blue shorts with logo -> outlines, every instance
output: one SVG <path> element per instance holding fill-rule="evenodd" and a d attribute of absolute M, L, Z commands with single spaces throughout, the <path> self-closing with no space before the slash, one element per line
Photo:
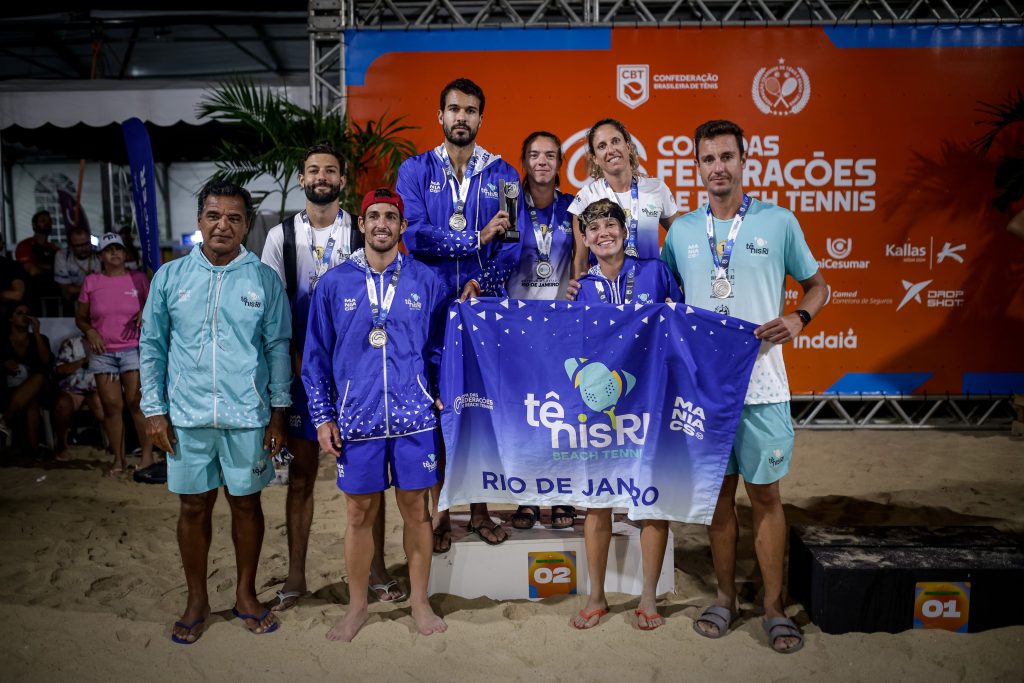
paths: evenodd
<path fill-rule="evenodd" d="M 726 471 L 726 475 L 741 474 L 746 482 L 753 484 L 772 484 L 787 474 L 792 456 L 794 440 L 790 403 L 786 402 L 744 406 Z"/>
<path fill-rule="evenodd" d="M 337 459 L 337 485 L 343 492 L 351 494 L 366 494 L 384 491 L 393 485 L 400 490 L 415 490 L 428 488 L 437 483 L 441 448 L 440 429 L 433 429 L 403 436 L 343 442 L 341 455 Z"/>
<path fill-rule="evenodd" d="M 180 428 L 174 427 L 177 442 L 174 446 L 175 454 L 167 454 L 168 488 L 174 494 L 195 494 L 204 493 L 225 485 L 232 496 L 249 495 L 260 491 L 274 479 L 274 469 L 268 457 L 269 453 L 263 449 L 264 428 L 244 429 Z"/>
<path fill-rule="evenodd" d="M 318 440 L 317 431 L 311 420 L 308 410 L 308 398 L 299 375 L 294 375 L 291 386 L 291 393 L 292 401 L 291 405 L 287 410 L 287 433 L 289 437 L 298 438 L 316 442 Z"/>

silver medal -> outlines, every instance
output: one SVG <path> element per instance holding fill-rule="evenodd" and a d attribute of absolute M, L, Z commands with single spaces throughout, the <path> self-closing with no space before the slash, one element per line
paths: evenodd
<path fill-rule="evenodd" d="M 729 297 L 732 291 L 732 286 L 728 279 L 724 278 L 717 278 L 713 281 L 712 288 L 712 295 L 714 298 L 723 299 Z"/>
<path fill-rule="evenodd" d="M 370 344 L 373 348 L 380 349 L 386 345 L 387 341 L 387 335 L 384 329 L 380 328 L 373 328 L 369 334 L 368 339 Z"/>
<path fill-rule="evenodd" d="M 553 274 L 553 268 L 550 262 L 546 260 L 541 260 L 536 262 L 535 267 L 535 273 L 538 278 L 544 280 L 548 279 Z"/>
<path fill-rule="evenodd" d="M 459 231 L 463 231 L 467 226 L 467 221 L 462 212 L 457 212 L 452 214 L 449 220 L 449 225 L 452 230 Z"/>
<path fill-rule="evenodd" d="M 638 258 L 638 250 L 634 247 L 630 246 L 625 249 L 625 255 L 635 258 Z"/>

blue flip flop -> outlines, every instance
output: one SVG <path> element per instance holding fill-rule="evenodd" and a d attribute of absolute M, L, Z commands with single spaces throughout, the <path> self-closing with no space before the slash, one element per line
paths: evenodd
<path fill-rule="evenodd" d="M 244 620 L 251 619 L 261 623 L 271 612 L 271 609 L 264 609 L 263 613 L 258 616 L 239 612 L 236 607 L 232 607 L 231 612 L 236 618 Z M 261 632 L 249 631 L 257 635 L 264 635 L 276 631 L 279 626 L 279 622 L 275 622 Z"/>
<path fill-rule="evenodd" d="M 193 628 L 205 622 L 205 617 L 201 617 L 194 620 L 191 624 L 180 621 L 176 621 L 174 626 L 178 627 L 188 629 L 190 634 Z M 191 645 L 198 641 L 202 634 L 202 632 L 193 640 L 190 641 L 183 637 L 177 636 L 172 630 L 171 640 L 176 643 L 184 645 Z"/>

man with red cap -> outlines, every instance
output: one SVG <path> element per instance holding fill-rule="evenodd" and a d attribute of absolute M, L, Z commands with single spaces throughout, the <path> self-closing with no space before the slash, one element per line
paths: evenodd
<path fill-rule="evenodd" d="M 433 546 L 428 491 L 437 481 L 440 448 L 438 382 L 446 300 L 442 283 L 430 269 L 397 249 L 407 225 L 402 197 L 384 187 L 365 194 L 358 223 L 366 248 L 355 251 L 348 260 L 324 273 L 312 297 L 301 375 L 321 448 L 337 456 L 337 485 L 345 494 L 347 512 L 345 555 L 350 597 L 349 611 L 327 634 L 328 640 L 351 641 L 368 618 L 367 582 L 374 549 L 372 529 L 382 498 L 380 493 L 394 484 L 397 503 L 405 525 L 404 535 L 409 571 L 411 615 L 419 632 L 424 635 L 445 631 L 446 626 L 429 605 L 426 592 Z"/>

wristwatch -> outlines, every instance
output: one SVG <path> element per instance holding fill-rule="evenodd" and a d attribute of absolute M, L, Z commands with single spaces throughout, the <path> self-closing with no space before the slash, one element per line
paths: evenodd
<path fill-rule="evenodd" d="M 812 317 L 807 310 L 801 309 L 797 309 L 795 312 L 801 320 L 804 327 L 805 327 L 811 322 Z"/>

